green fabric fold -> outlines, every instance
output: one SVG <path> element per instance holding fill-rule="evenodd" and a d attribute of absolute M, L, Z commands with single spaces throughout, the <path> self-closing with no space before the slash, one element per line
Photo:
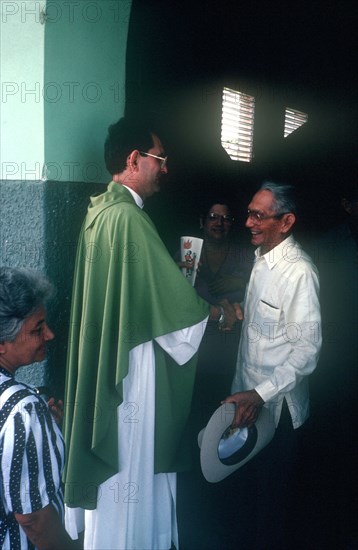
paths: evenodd
<path fill-rule="evenodd" d="M 209 314 L 209 306 L 197 296 L 196 292 L 185 279 L 168 253 L 151 220 L 135 203 L 130 193 L 121 185 L 111 181 L 106 192 L 91 199 L 91 203 L 81 231 L 77 253 L 73 288 L 65 398 L 64 433 L 67 451 L 67 457 L 64 477 L 66 504 L 71 507 L 96 508 L 98 485 L 119 471 L 117 407 L 123 401 L 122 380 L 128 374 L 129 351 L 138 345 L 170 332 L 191 326 L 203 320 Z M 184 467 L 176 459 L 189 413 L 195 373 L 196 356 L 184 366 L 177 365 L 159 346 L 155 344 L 156 373 L 155 473 L 175 471 Z"/>

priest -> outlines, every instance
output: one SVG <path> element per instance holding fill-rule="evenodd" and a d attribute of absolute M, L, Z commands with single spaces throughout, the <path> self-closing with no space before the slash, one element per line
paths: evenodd
<path fill-rule="evenodd" d="M 235 309 L 225 301 L 212 307 L 200 299 L 172 260 L 149 217 L 142 209 L 145 200 L 159 190 L 167 170 L 167 158 L 158 135 L 145 124 L 123 118 L 110 127 L 105 145 L 105 161 L 113 180 L 103 194 L 92 197 L 79 239 L 74 277 L 66 383 L 64 430 L 67 449 L 65 478 L 66 527 L 74 539 L 84 530 L 84 548 L 134 550 L 146 548 L 167 549 L 178 545 L 175 504 L 176 500 L 176 472 L 188 466 L 183 438 L 190 408 L 197 351 L 208 319 L 218 320 L 218 330 L 230 330 L 236 320 Z"/>

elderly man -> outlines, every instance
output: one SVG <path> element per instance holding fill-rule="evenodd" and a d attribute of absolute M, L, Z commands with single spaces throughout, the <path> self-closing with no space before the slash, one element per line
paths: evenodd
<path fill-rule="evenodd" d="M 250 230 L 252 236 L 251 243 L 257 246 L 256 259 L 247 288 L 244 303 L 244 320 L 236 370 L 232 386 L 233 394 L 224 401 L 236 403 L 235 425 L 239 427 L 249 426 L 255 422 L 263 405 L 269 409 L 277 427 L 274 439 L 267 449 L 252 462 L 257 471 L 258 518 L 257 535 L 257 548 L 286 548 L 283 537 L 285 498 L 285 489 L 294 465 L 297 434 L 309 415 L 308 377 L 316 367 L 321 345 L 321 328 L 318 273 L 310 258 L 293 238 L 292 231 L 296 218 L 296 207 L 292 187 L 266 182 L 253 197 L 248 207 L 246 227 Z"/>
<path fill-rule="evenodd" d="M 68 446 L 65 501 L 67 505 L 67 527 L 72 537 L 85 528 L 85 547 L 96 549 L 169 549 L 173 543 L 178 546 L 175 505 L 176 477 L 175 472 L 185 467 L 182 438 L 189 412 L 195 372 L 196 353 L 208 318 L 219 321 L 219 328 L 229 330 L 236 320 L 234 308 L 226 302 L 211 307 L 199 297 L 182 275 L 168 253 L 149 217 L 142 210 L 144 201 L 160 189 L 161 177 L 167 173 L 166 157 L 160 139 L 150 128 L 125 118 L 110 127 L 105 147 L 106 166 L 114 178 L 105 193 L 92 198 L 80 237 L 75 271 L 66 390 L 65 436 Z"/>

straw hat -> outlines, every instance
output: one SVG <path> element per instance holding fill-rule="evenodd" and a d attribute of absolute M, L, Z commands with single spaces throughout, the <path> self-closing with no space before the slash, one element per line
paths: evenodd
<path fill-rule="evenodd" d="M 220 481 L 235 471 L 242 466 L 252 458 L 270 442 L 273 437 L 275 430 L 275 425 L 268 409 L 263 407 L 255 424 L 249 428 L 231 428 L 236 408 L 234 403 L 225 403 L 216 410 L 210 419 L 206 427 L 198 435 L 198 443 L 201 450 L 200 454 L 201 466 L 203 474 L 207 481 L 214 483 Z"/>

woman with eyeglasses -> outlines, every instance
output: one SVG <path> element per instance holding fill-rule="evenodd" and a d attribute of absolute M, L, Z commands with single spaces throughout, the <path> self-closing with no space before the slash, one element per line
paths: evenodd
<path fill-rule="evenodd" d="M 234 219 L 229 205 L 223 201 L 218 201 L 210 206 L 207 212 L 200 216 L 200 226 L 203 232 L 204 241 L 196 283 L 196 287 L 198 294 L 210 303 L 216 303 L 221 299 L 226 298 L 230 302 L 240 302 L 243 298 L 243 293 L 249 276 L 252 260 L 251 249 L 238 245 L 232 238 Z"/>
<path fill-rule="evenodd" d="M 212 304 L 216 304 L 225 298 L 231 303 L 243 301 L 245 288 L 250 274 L 253 257 L 253 252 L 250 245 L 242 246 L 234 232 L 234 217 L 228 200 L 224 198 L 217 198 L 205 208 L 200 216 L 200 226 L 203 238 L 203 245 L 195 285 L 196 290 L 201 297 Z M 203 427 L 215 409 L 219 405 L 223 395 L 230 389 L 235 366 L 241 323 L 237 322 L 230 333 L 224 334 L 218 330 L 217 323 L 209 321 L 199 352 L 199 356 L 196 385 L 198 402 L 202 402 L 200 409 L 201 422 Z"/>
<path fill-rule="evenodd" d="M 178 504 L 179 534 L 183 547 L 193 547 L 197 545 L 215 547 L 215 536 L 217 536 L 216 522 L 214 516 L 212 522 L 208 520 L 217 508 L 217 502 L 220 498 L 220 487 L 209 487 L 201 473 L 197 440 L 198 433 L 206 424 L 223 399 L 230 390 L 236 363 L 241 322 L 237 322 L 229 333 L 218 330 L 217 322 L 209 321 L 200 346 L 190 421 L 190 433 L 192 444 L 194 463 L 194 471 L 178 475 Z M 253 259 L 253 249 L 249 243 L 242 245 L 239 236 L 235 235 L 233 213 L 227 198 L 216 198 L 204 207 L 200 219 L 200 226 L 204 240 L 196 278 L 195 287 L 199 295 L 211 304 L 216 304 L 225 299 L 232 303 L 242 301 L 251 270 Z M 198 513 L 199 509 L 202 513 L 197 523 L 198 533 L 191 521 L 191 516 Z M 200 528 L 201 517 L 205 524 L 205 534 Z M 190 532 L 184 528 L 190 524 Z M 222 541 L 216 541 L 218 548 Z"/>

